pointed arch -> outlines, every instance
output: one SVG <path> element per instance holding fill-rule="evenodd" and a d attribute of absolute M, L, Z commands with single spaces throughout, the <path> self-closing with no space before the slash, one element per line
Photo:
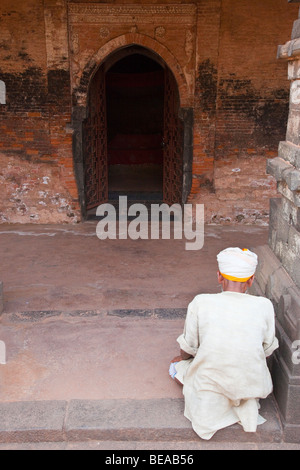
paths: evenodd
<path fill-rule="evenodd" d="M 192 178 L 193 136 L 193 91 L 180 65 L 174 55 L 161 43 L 147 36 L 136 33 L 128 33 L 109 41 L 90 57 L 80 75 L 77 75 L 76 85 L 73 90 L 72 126 L 73 130 L 73 146 L 74 166 L 82 214 L 85 219 L 87 213 L 85 176 L 86 172 L 85 155 L 85 125 L 89 115 L 89 99 L 92 82 L 101 68 L 105 73 L 120 59 L 137 52 L 142 55 L 146 55 L 151 59 L 158 62 L 165 70 L 173 83 L 178 95 L 177 105 L 179 108 L 177 117 L 182 123 L 180 130 L 183 139 L 180 165 L 183 166 L 182 171 L 181 184 L 182 202 L 185 203 L 190 191 Z"/>
<path fill-rule="evenodd" d="M 182 69 L 176 58 L 174 56 L 163 44 L 148 36 L 137 33 L 127 33 L 111 40 L 104 44 L 93 56 L 86 65 L 82 73 L 79 86 L 74 90 L 73 94 L 77 105 L 85 106 L 86 104 L 89 86 L 91 80 L 99 67 L 110 55 L 123 48 L 136 45 L 141 46 L 158 56 L 172 72 L 177 83 L 179 93 L 180 107 L 189 107 L 191 104 L 191 99 L 186 79 Z"/>

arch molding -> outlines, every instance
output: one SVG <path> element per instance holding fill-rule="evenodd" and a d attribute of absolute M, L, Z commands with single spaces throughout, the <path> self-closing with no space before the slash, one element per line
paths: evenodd
<path fill-rule="evenodd" d="M 148 36 L 137 33 L 128 33 L 112 39 L 103 45 L 89 60 L 83 70 L 80 77 L 75 81 L 79 84 L 73 88 L 73 97 L 75 106 L 86 106 L 89 87 L 91 81 L 94 75 L 102 63 L 106 61 L 110 55 L 115 53 L 123 48 L 137 45 L 143 47 L 153 53 L 157 58 L 160 63 L 164 63 L 172 72 L 177 83 L 179 93 L 180 107 L 187 108 L 192 106 L 192 95 L 189 89 L 185 75 L 178 61 L 168 48 L 156 40 Z"/>

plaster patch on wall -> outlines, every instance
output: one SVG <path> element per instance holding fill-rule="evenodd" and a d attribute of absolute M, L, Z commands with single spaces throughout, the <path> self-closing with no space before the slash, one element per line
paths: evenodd
<path fill-rule="evenodd" d="M 46 164 L 39 163 L 34 165 L 30 162 L 22 160 L 15 156 L 8 157 L 0 153 L 0 179 L 1 183 L 0 194 L 0 223 L 76 223 L 80 221 L 80 214 L 76 204 L 61 180 L 60 170 Z M 60 193 L 56 190 L 60 187 Z"/>
<path fill-rule="evenodd" d="M 213 192 L 208 188 L 201 188 L 200 193 L 194 196 L 194 202 L 204 204 L 205 222 L 216 224 L 251 224 L 267 226 L 269 221 L 269 198 L 278 197 L 275 179 L 266 173 L 266 160 L 264 156 L 255 155 L 252 157 L 236 158 L 232 161 L 228 161 L 224 162 L 220 161 L 216 161 L 214 188 Z"/>
<path fill-rule="evenodd" d="M 0 104 L 6 104 L 6 86 L 4 81 L 0 80 Z"/>

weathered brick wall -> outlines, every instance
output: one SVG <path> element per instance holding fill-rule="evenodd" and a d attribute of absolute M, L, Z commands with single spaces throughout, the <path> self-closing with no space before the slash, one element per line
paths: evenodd
<path fill-rule="evenodd" d="M 277 60 L 277 46 L 290 38 L 291 29 L 298 6 L 289 4 L 284 0 L 275 0 L 253 1 L 216 0 L 209 2 L 199 2 L 199 13 L 203 11 L 203 18 L 199 14 L 198 25 L 198 46 L 195 103 L 195 130 L 193 180 L 191 200 L 203 202 L 206 208 L 206 220 L 214 222 L 244 222 L 268 223 L 269 198 L 276 195 L 276 185 L 273 179 L 266 174 L 266 160 L 277 155 L 278 144 L 285 136 L 288 111 L 289 86 L 284 65 Z"/>
<path fill-rule="evenodd" d="M 193 71 L 189 68 L 196 59 L 195 75 L 193 183 L 190 200 L 205 203 L 208 221 L 221 222 L 267 221 L 269 197 L 276 193 L 273 177 L 265 175 L 266 159 L 277 155 L 278 142 L 284 139 L 287 114 L 289 84 L 287 80 L 285 65 L 276 60 L 277 45 L 288 41 L 294 19 L 297 15 L 298 7 L 283 0 L 239 0 L 197 0 L 196 51 L 190 51 L 188 42 L 177 47 L 178 35 L 166 32 L 165 38 L 156 37 L 156 44 L 161 43 L 165 54 L 169 50 L 185 68 L 186 77 L 190 79 L 187 90 L 193 88 Z M 67 0 L 44 0 L 14 1 L 2 0 L 0 7 L 0 79 L 6 84 L 6 104 L 0 104 L 0 181 L 0 222 L 74 222 L 80 219 L 77 184 L 74 173 L 71 124 L 71 101 L 72 69 L 70 72 L 70 55 L 75 53 L 76 43 L 72 43 L 70 52 L 68 41 Z M 83 41 L 87 38 L 78 63 L 73 63 L 74 73 L 78 73 L 74 66 L 85 69 L 90 57 L 101 45 L 114 38 L 99 35 L 99 28 L 94 36 L 84 31 Z M 144 33 L 145 48 L 155 44 L 150 36 L 153 27 L 149 24 L 142 27 L 137 23 L 135 31 Z M 186 60 L 190 53 L 193 59 L 185 66 L 182 60 Z M 126 26 L 130 37 L 134 37 L 133 29 Z M 165 0 L 159 3 L 172 3 Z"/>
<path fill-rule="evenodd" d="M 23 1 L 19 0 L 12 3 L 4 0 L 1 2 L 0 55 L 0 78 L 6 85 L 6 104 L 0 104 L 0 128 L 1 132 L 0 149 L 0 178 L 1 182 L 0 199 L 0 222 L 36 222 L 40 223 L 77 221 L 78 215 L 77 191 L 73 173 L 72 148 L 72 136 L 66 129 L 71 114 L 70 99 L 70 80 L 68 71 L 58 68 L 51 70 L 47 65 L 44 10 L 44 2 L 40 0 Z"/>

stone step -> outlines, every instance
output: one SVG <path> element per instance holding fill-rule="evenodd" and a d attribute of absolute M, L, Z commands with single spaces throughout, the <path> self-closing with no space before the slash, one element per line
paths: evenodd
<path fill-rule="evenodd" d="M 0 443 L 51 442 L 81 442 L 93 440 L 106 441 L 160 441 L 197 442 L 201 440 L 193 430 L 191 424 L 183 415 L 184 404 L 183 399 L 163 398 L 159 399 L 136 400 L 131 399 L 93 400 L 47 401 L 32 401 L 4 402 L 0 403 Z M 213 436 L 212 441 L 216 442 L 267 443 L 282 443 L 282 430 L 274 399 L 271 396 L 262 401 L 261 414 L 267 421 L 262 425 L 258 426 L 256 433 L 245 433 L 239 424 L 234 425 L 219 431 Z"/>

